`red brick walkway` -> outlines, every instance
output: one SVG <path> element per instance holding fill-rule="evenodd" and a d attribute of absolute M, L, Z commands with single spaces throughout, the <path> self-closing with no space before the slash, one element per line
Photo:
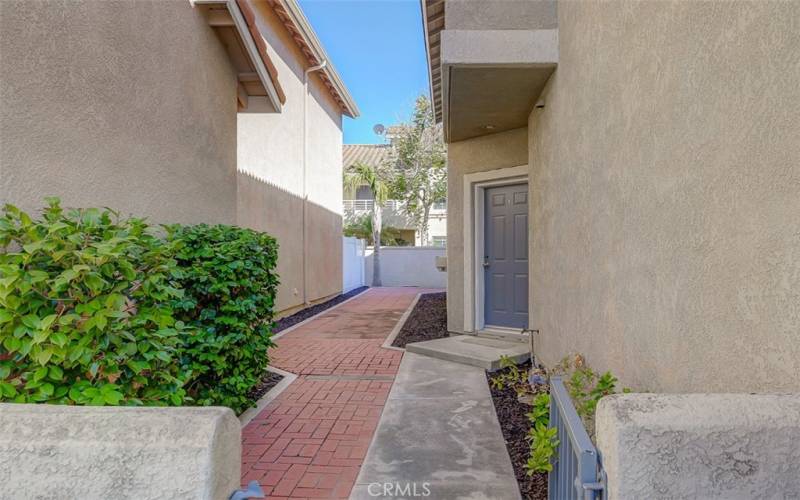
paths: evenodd
<path fill-rule="evenodd" d="M 413 288 L 373 288 L 345 304 L 296 329 L 277 340 L 278 347 L 271 352 L 272 365 L 300 376 L 243 429 L 243 483 L 258 479 L 270 499 L 291 498 L 347 498 L 363 462 L 402 357 L 402 352 L 379 347 L 420 290 Z"/>

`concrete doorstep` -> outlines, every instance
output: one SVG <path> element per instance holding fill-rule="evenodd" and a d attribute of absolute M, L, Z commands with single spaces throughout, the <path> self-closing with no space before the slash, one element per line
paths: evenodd
<path fill-rule="evenodd" d="M 507 356 L 517 363 L 526 361 L 530 355 L 530 350 L 527 343 L 513 340 L 507 340 L 499 338 L 469 335 L 455 335 L 450 337 L 407 344 L 406 351 L 448 361 L 479 367 L 485 370 L 493 371 L 500 368 L 500 360 L 502 356 Z"/>
<path fill-rule="evenodd" d="M 424 497 L 440 499 L 519 499 L 520 494 L 495 411 L 483 369 L 406 352 L 350 499 L 355 500 Z"/>

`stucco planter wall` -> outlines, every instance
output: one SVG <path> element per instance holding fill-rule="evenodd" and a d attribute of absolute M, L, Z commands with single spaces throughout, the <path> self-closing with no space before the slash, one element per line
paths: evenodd
<path fill-rule="evenodd" d="M 695 394 L 620 394 L 603 398 L 597 407 L 596 422 L 597 443 L 608 478 L 609 499 L 637 498 L 703 499 L 800 498 L 800 395 Z"/>
<path fill-rule="evenodd" d="M 138 408 L 84 407 L 45 405 L 0 404 L 0 499 L 67 498 L 86 500 L 104 500 L 114 498 L 145 500 L 184 499 L 226 500 L 239 486 L 241 465 L 240 422 L 228 408 Z"/>

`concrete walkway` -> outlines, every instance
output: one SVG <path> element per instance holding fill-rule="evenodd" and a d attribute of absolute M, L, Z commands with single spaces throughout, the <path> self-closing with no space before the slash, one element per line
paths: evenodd
<path fill-rule="evenodd" d="M 491 398 L 484 369 L 406 352 L 382 415 L 376 433 L 350 498 L 357 499 L 428 497 L 434 499 L 501 499 L 508 500 L 521 498 Z"/>
<path fill-rule="evenodd" d="M 271 365 L 299 375 L 297 379 L 249 423 L 243 430 L 242 482 L 258 479 L 271 500 L 286 498 L 348 498 L 368 449 L 404 352 L 381 348 L 382 343 L 418 293 L 429 291 L 412 288 L 376 288 L 368 291 L 286 334 L 277 341 L 278 347 L 271 352 Z"/>

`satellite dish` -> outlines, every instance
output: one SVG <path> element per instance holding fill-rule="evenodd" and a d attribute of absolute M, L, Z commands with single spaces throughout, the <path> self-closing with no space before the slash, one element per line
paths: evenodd
<path fill-rule="evenodd" d="M 380 124 L 376 124 L 375 126 L 374 124 L 373 130 L 376 135 L 383 135 L 385 131 L 385 129 L 384 125 Z"/>

